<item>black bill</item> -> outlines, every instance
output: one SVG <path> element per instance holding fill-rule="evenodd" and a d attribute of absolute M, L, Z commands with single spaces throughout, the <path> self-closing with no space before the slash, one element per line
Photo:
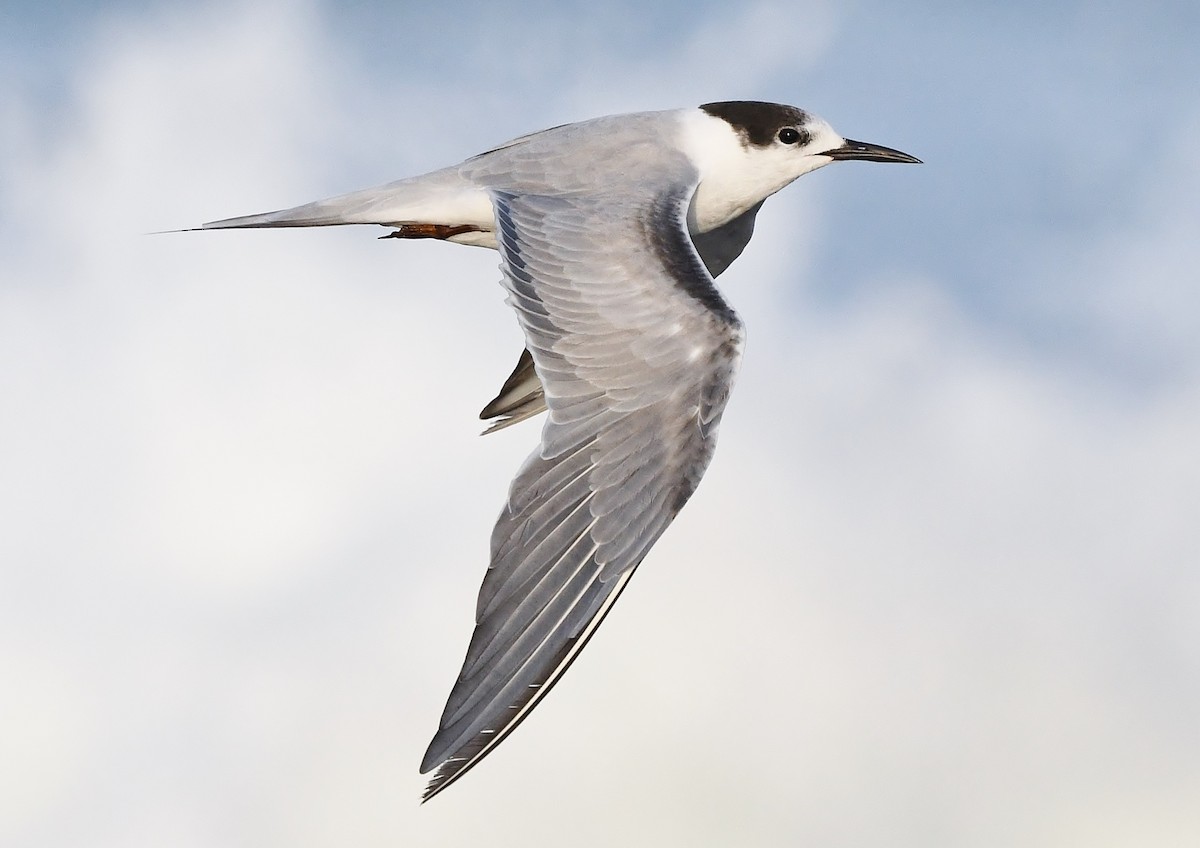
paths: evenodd
<path fill-rule="evenodd" d="M 889 162 L 921 164 L 921 160 L 900 151 L 879 145 L 849 139 L 845 139 L 842 146 L 828 151 L 822 154 L 836 160 L 859 160 L 879 162 Z"/>

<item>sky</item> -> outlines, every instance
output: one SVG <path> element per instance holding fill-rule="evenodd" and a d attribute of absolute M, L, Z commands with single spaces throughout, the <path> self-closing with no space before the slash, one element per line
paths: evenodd
<path fill-rule="evenodd" d="M 465 845 L 1192 846 L 1200 843 L 1200 168 L 1194 141 L 1200 134 L 1200 8 L 1194 3 L 637 3 L 427 4 L 135 1 L 5 5 L 0 11 L 0 794 L 0 843 L 17 846 Z M 844 135 L 901 149 L 926 160 L 920 167 L 843 163 L 806 177 L 765 204 L 753 243 L 719 282 L 748 329 L 746 354 L 710 472 L 579 661 L 528 721 L 471 774 L 423 807 L 417 769 L 467 645 L 490 532 L 512 474 L 537 442 L 537 422 L 479 439 L 478 411 L 509 373 L 522 344 L 491 251 L 377 239 L 374 229 L 148 234 L 286 206 L 447 166 L 522 133 L 600 114 L 686 106 L 727 98 L 785 101 L 820 114 Z"/>

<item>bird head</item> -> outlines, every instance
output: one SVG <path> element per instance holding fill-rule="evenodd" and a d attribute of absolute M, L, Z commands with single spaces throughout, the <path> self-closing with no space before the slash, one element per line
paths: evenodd
<path fill-rule="evenodd" d="M 693 227 L 702 233 L 728 222 L 803 175 L 833 162 L 854 159 L 878 162 L 920 163 L 919 159 L 895 149 L 842 137 L 823 119 L 798 108 L 779 104 L 750 101 L 728 101 L 705 104 L 685 120 L 683 146 L 700 172 L 700 180 L 693 206 Z"/>

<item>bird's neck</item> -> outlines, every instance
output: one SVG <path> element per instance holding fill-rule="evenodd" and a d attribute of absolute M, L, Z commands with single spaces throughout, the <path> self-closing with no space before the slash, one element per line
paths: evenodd
<path fill-rule="evenodd" d="M 697 109 L 681 112 L 680 145 L 699 171 L 699 181 L 689 212 L 689 229 L 693 232 L 709 232 L 740 216 L 799 176 L 764 167 L 762 158 L 752 156 L 744 141 L 725 121 Z"/>

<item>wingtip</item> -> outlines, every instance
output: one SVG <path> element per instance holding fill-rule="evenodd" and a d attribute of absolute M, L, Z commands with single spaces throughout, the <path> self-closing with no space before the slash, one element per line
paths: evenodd
<path fill-rule="evenodd" d="M 418 772 L 423 775 L 433 772 L 421 795 L 421 803 L 423 804 L 441 792 L 470 768 L 472 758 L 452 749 L 448 749 L 446 740 L 443 733 L 444 728 L 439 728 L 426 750 Z"/>
<path fill-rule="evenodd" d="M 468 771 L 473 764 L 470 757 L 451 757 L 436 765 L 436 771 L 423 790 L 420 801 L 422 805 L 427 802 L 447 788 Z M 424 774 L 433 769 L 433 766 L 427 768 L 423 765 L 420 773 Z"/>

